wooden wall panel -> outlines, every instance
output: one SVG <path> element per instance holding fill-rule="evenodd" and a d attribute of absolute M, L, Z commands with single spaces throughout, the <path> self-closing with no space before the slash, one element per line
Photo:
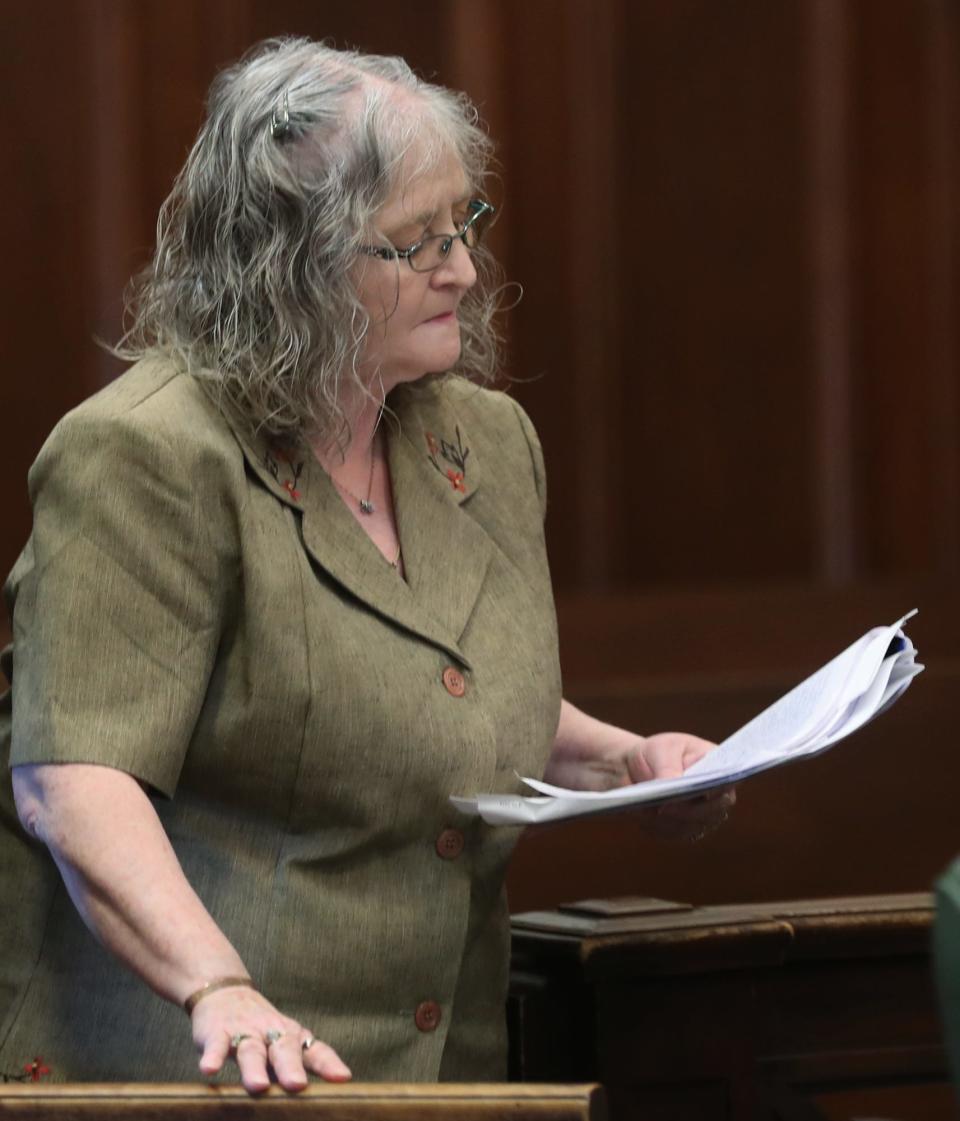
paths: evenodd
<path fill-rule="evenodd" d="M 953 5 L 901 3 L 858 4 L 850 72 L 855 91 L 852 205 L 857 257 L 855 392 L 859 407 L 857 420 L 858 490 L 861 496 L 861 574 L 933 571 L 956 563 L 957 511 L 956 367 L 952 340 L 958 309 L 953 274 L 957 248 L 953 212 L 958 199 L 953 156 L 955 152 L 956 86 L 950 79 L 960 59 L 960 44 Z M 949 418 L 951 432 L 944 432 L 942 417 Z"/>
<path fill-rule="evenodd" d="M 81 5 L 87 52 L 92 64 L 85 78 L 96 103 L 88 134 L 92 155 L 84 167 L 94 196 L 93 231 L 86 264 L 96 308 L 94 328 L 99 337 L 112 344 L 121 333 L 123 292 L 129 278 L 149 260 L 153 246 L 158 211 L 185 159 L 202 118 L 205 93 L 215 71 L 235 58 L 247 47 L 246 4 L 240 0 L 212 0 L 199 6 L 191 0 L 136 5 L 122 0 L 89 0 Z M 111 380 L 124 366 L 101 348 L 95 354 L 99 384 Z"/>
<path fill-rule="evenodd" d="M 952 0 L 934 0 L 926 33 L 927 80 L 930 108 L 930 181 L 925 208 L 930 218 L 923 233 L 929 254 L 930 301 L 929 308 L 930 337 L 929 346 L 933 392 L 935 401 L 931 439 L 936 455 L 935 470 L 939 498 L 936 564 L 941 573 L 955 573 L 960 565 L 960 440 L 958 436 L 960 397 L 957 373 L 960 360 L 960 150 L 960 11 Z"/>
<path fill-rule="evenodd" d="M 504 214 L 510 225 L 505 265 L 509 278 L 523 286 L 523 298 L 510 320 L 509 374 L 514 380 L 514 392 L 535 418 L 549 461 L 550 515 L 547 526 L 555 585 L 560 588 L 594 576 L 605 564 L 599 551 L 607 548 L 602 521 L 602 487 L 592 485 L 592 511 L 585 519 L 582 504 L 590 501 L 585 480 L 595 481 L 605 456 L 596 454 L 585 436 L 596 428 L 597 407 L 589 410 L 581 427 L 579 412 L 585 394 L 579 390 L 572 355 L 585 345 L 579 333 L 580 289 L 568 265 L 569 243 L 575 232 L 583 237 L 583 215 L 576 215 L 569 174 L 571 155 L 570 101 L 576 97 L 589 98 L 590 88 L 567 80 L 571 70 L 565 48 L 567 4 L 536 0 L 528 4 L 503 6 L 504 99 L 512 108 L 510 126 L 500 141 L 504 180 Z M 589 541 L 586 525 L 595 539 Z"/>
<path fill-rule="evenodd" d="M 805 110 L 805 177 L 811 311 L 811 375 L 815 404 L 815 438 L 811 471 L 817 510 L 814 561 L 821 578 L 833 585 L 852 580 L 856 570 L 854 459 L 851 330 L 851 247 L 848 151 L 851 92 L 848 81 L 850 21 L 847 5 L 831 0 L 811 0 L 805 7 L 804 64 L 803 74 Z"/>
<path fill-rule="evenodd" d="M 5 44 L 0 72 L 0 101 L 6 107 L 7 123 L 3 130 L 0 184 L 0 240 L 3 262 L 0 272 L 0 421 L 3 425 L 2 464 L 5 487 L 0 532 L 0 567 L 7 573 L 30 527 L 25 473 L 54 422 L 89 388 L 87 343 L 91 328 L 91 294 L 85 280 L 94 200 L 86 174 L 89 161 L 87 122 L 93 112 L 83 56 L 75 47 L 84 38 L 80 8 L 67 3 L 58 12 L 56 34 L 42 37 L 35 14 L 12 2 L 0 9 Z"/>
<path fill-rule="evenodd" d="M 448 41 L 448 21 L 450 14 L 441 0 L 409 0 L 401 7 L 392 8 L 385 4 L 358 4 L 349 0 L 327 0 L 321 5 L 312 0 L 281 0 L 277 3 L 267 3 L 262 0 L 247 0 L 250 7 L 249 42 L 279 34 L 305 35 L 317 39 L 330 39 L 334 45 L 343 48 L 350 47 L 380 53 L 400 55 L 426 77 L 438 77 L 443 82 L 445 48 Z"/>
<path fill-rule="evenodd" d="M 799 4 L 757 1 L 727 6 L 689 0 L 677 6 L 652 2 L 627 5 L 617 67 L 620 82 L 618 226 L 631 235 L 615 259 L 611 278 L 621 292 L 624 363 L 620 371 L 624 408 L 612 438 L 633 449 L 619 507 L 617 577 L 626 586 L 798 577 L 810 573 L 814 538 L 809 465 L 813 443 L 803 174 L 802 25 Z"/>

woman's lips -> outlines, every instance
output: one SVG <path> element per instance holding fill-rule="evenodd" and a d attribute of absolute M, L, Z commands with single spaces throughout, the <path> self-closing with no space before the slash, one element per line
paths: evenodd
<path fill-rule="evenodd" d="M 432 317 L 425 321 L 425 323 L 441 323 L 448 322 L 456 318 L 455 312 L 451 310 Z"/>

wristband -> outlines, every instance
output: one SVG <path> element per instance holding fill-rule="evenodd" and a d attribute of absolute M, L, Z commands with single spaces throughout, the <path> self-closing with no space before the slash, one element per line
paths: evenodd
<path fill-rule="evenodd" d="M 198 1002 L 210 994 L 219 990 L 230 987 L 242 987 L 255 988 L 254 982 L 250 977 L 242 976 L 228 976 L 213 979 L 191 994 L 184 1000 L 183 1006 L 187 1014 L 191 1015 Z"/>

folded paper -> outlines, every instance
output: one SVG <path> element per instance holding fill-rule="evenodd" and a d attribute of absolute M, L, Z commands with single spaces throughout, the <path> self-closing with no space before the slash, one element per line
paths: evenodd
<path fill-rule="evenodd" d="M 874 628 L 687 769 L 681 777 L 648 781 L 600 792 L 564 789 L 529 777 L 521 780 L 537 794 L 531 796 L 484 794 L 454 797 L 450 799 L 461 812 L 480 816 L 490 824 L 532 824 L 685 798 L 722 786 L 727 786 L 762 771 L 825 751 L 872 720 L 897 700 L 924 667 L 916 661 L 917 651 L 903 629 L 915 610 L 890 626 Z"/>

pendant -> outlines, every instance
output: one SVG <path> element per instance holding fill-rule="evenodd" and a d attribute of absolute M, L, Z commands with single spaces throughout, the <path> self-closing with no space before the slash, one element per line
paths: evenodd
<path fill-rule="evenodd" d="M 359 499 L 359 508 L 362 513 L 369 516 L 375 512 L 375 506 L 373 502 L 368 499 Z"/>

